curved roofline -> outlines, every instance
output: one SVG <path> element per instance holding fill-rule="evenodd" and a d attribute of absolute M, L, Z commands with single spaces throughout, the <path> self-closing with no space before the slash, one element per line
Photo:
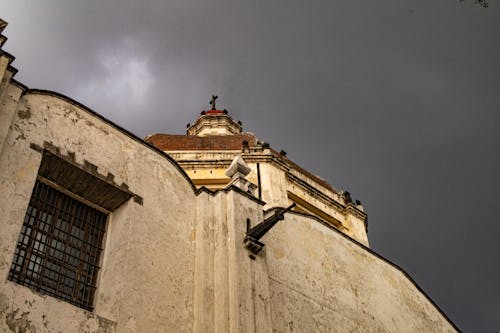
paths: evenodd
<path fill-rule="evenodd" d="M 287 213 L 296 215 L 312 219 L 318 222 L 355 244 L 396 269 L 402 273 L 417 289 L 438 311 L 446 320 L 455 329 L 459 332 L 462 332 L 457 326 L 446 314 L 426 293 L 408 273 L 401 267 L 390 260 L 379 254 L 365 245 L 345 234 L 339 230 L 329 223 L 325 221 L 314 215 L 296 211 L 289 211 Z M 275 206 L 264 211 L 264 215 L 268 212 L 273 211 L 279 209 L 283 209 L 284 207 Z"/>
<path fill-rule="evenodd" d="M 134 134 L 101 115 L 83 104 L 71 98 L 60 93 L 48 90 L 38 89 L 29 89 L 25 90 L 21 96 L 22 97 L 29 94 L 34 95 L 44 95 L 58 98 L 75 106 L 83 110 L 93 116 L 101 120 L 138 143 L 155 152 L 169 161 L 180 173 L 186 180 L 191 187 L 195 195 L 196 193 L 196 187 L 185 171 L 182 168 L 171 156 L 155 147 Z"/>

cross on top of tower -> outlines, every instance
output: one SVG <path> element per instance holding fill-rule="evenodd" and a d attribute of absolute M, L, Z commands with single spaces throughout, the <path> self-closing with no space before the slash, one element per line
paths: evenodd
<path fill-rule="evenodd" d="M 212 98 L 210 102 L 210 103 L 212 107 L 211 109 L 214 110 L 216 110 L 216 102 L 215 102 L 218 97 L 219 96 L 213 95 L 212 94 Z"/>

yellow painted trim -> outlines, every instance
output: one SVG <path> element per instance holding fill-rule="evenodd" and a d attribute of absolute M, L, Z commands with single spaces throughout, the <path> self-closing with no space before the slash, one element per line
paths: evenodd
<path fill-rule="evenodd" d="M 208 185 L 226 185 L 229 183 L 230 179 L 231 178 L 222 178 L 224 179 L 218 178 L 214 178 L 210 179 L 204 178 L 200 178 L 202 179 L 192 179 L 192 181 L 195 185 L 199 186 Z"/>
<path fill-rule="evenodd" d="M 289 191 L 287 191 L 288 198 L 294 202 L 298 205 L 298 211 L 305 211 L 306 213 L 310 213 L 317 216 L 326 221 L 332 223 L 335 227 L 339 228 L 346 229 L 341 222 L 332 216 L 328 214 L 322 210 L 314 206 L 308 202 L 296 195 Z"/>

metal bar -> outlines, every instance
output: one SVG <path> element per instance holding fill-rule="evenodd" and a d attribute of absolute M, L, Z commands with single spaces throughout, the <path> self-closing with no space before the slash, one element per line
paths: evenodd
<path fill-rule="evenodd" d="M 36 183 L 32 195 L 25 217 L 8 279 L 41 292 L 69 302 L 83 308 L 91 310 L 97 281 L 97 275 L 105 230 L 107 217 L 104 212 L 82 202 L 73 195 L 69 195 L 54 187 L 50 181 L 38 179 Z"/>
<path fill-rule="evenodd" d="M 55 183 L 44 177 L 39 175 L 37 178 L 37 180 L 43 183 L 52 187 L 66 195 L 83 203 L 84 204 L 105 214 L 107 214 L 111 213 L 111 212 L 104 208 L 95 204 L 84 198 L 74 193 Z"/>

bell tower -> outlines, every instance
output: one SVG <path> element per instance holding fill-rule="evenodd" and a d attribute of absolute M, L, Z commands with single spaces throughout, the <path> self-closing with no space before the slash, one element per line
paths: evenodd
<path fill-rule="evenodd" d="M 200 116 L 194 124 L 188 126 L 186 133 L 190 136 L 219 136 L 239 134 L 243 131 L 241 125 L 233 120 L 228 114 L 227 110 L 217 110 L 216 105 L 216 100 L 218 96 L 213 95 L 211 101 L 210 100 L 211 109 L 206 111 L 202 111 Z"/>

